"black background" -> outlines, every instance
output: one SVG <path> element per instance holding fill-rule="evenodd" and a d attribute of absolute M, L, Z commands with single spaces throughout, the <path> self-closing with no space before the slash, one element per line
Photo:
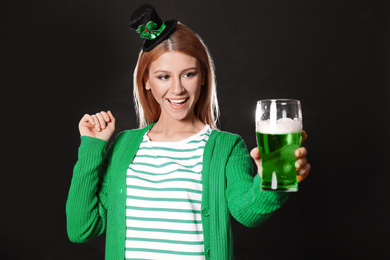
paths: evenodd
<path fill-rule="evenodd" d="M 299 185 L 300 191 L 290 195 L 289 201 L 260 228 L 248 229 L 233 220 L 235 259 L 354 259 L 358 258 L 385 259 L 390 255 L 389 192 L 389 127 L 390 43 L 389 2 L 360 0 L 342 1 L 281 0 L 275 1 L 217 1 L 207 0 L 185 1 L 148 1 L 154 5 L 163 20 L 177 18 L 200 35 L 208 46 L 215 62 L 221 113 L 221 129 L 241 135 L 250 149 L 256 146 L 254 117 L 256 100 L 268 98 L 293 98 L 302 100 L 304 127 L 310 137 L 304 144 L 309 151 L 308 158 L 312 166 L 310 176 Z M 0 259 L 104 259 L 105 235 L 84 244 L 72 244 L 66 235 L 65 204 L 79 144 L 78 122 L 83 115 L 110 109 L 117 118 L 116 134 L 123 130 L 137 127 L 132 98 L 132 75 L 142 42 L 138 35 L 127 26 L 131 13 L 145 1 L 64 0 L 56 1 L 9 1 L 1 1 L 1 43 L 2 129 L 3 149 L 1 183 Z"/>

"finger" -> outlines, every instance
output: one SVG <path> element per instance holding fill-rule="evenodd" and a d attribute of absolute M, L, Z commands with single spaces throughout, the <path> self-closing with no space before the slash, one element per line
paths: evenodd
<path fill-rule="evenodd" d="M 88 122 L 92 124 L 93 125 L 95 124 L 94 120 L 89 114 L 85 114 L 80 121 L 80 123 L 88 123 Z"/>
<path fill-rule="evenodd" d="M 311 165 L 308 163 L 306 163 L 298 172 L 297 174 L 299 175 L 303 175 L 308 174 L 311 168 Z"/>
<path fill-rule="evenodd" d="M 112 111 L 107 111 L 107 114 L 110 119 L 110 121 L 111 122 L 107 123 L 107 127 L 109 127 L 111 129 L 115 130 L 115 119 L 111 112 Z"/>
<path fill-rule="evenodd" d="M 101 130 L 101 129 L 100 125 L 99 120 L 96 115 L 97 114 L 93 115 L 92 116 L 92 117 L 95 123 L 94 126 L 95 124 L 95 128 L 99 133 Z"/>
<path fill-rule="evenodd" d="M 298 158 L 302 158 L 306 156 L 307 154 L 307 149 L 305 147 L 301 147 L 297 149 L 296 149 L 294 154 L 296 154 L 294 155 Z"/>
<path fill-rule="evenodd" d="M 115 122 L 115 118 L 110 110 L 108 110 L 107 113 L 110 118 L 111 123 L 112 122 Z"/>
<path fill-rule="evenodd" d="M 302 130 L 301 134 L 302 136 L 302 142 L 304 142 L 308 137 L 308 136 L 305 130 Z"/>
<path fill-rule="evenodd" d="M 302 158 L 297 160 L 295 163 L 296 170 L 298 171 L 303 167 L 305 166 L 307 162 L 307 158 L 305 157 Z"/>
<path fill-rule="evenodd" d="M 106 112 L 105 111 L 101 111 L 100 113 L 102 116 L 105 122 L 108 122 L 106 123 L 110 122 L 111 119 L 110 118 Z"/>
<path fill-rule="evenodd" d="M 102 114 L 101 113 L 97 113 L 96 115 L 99 121 L 98 122 L 100 125 L 101 129 L 105 129 L 106 127 L 106 123 L 104 119 Z"/>
<path fill-rule="evenodd" d="M 311 167 L 311 166 L 308 162 L 303 168 L 299 170 L 297 176 L 298 182 L 299 182 L 305 179 L 309 174 Z"/>

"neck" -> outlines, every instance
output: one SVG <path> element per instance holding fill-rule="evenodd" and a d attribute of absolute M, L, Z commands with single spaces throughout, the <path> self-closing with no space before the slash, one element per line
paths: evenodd
<path fill-rule="evenodd" d="M 195 116 L 188 120 L 174 120 L 170 118 L 165 118 L 162 114 L 159 119 L 149 132 L 149 138 L 153 141 L 178 141 L 183 140 L 199 132 L 204 128 L 205 124 L 199 119 Z"/>

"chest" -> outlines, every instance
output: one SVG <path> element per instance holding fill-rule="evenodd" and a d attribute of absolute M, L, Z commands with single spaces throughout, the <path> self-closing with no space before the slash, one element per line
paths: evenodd
<path fill-rule="evenodd" d="M 199 259 L 203 259 L 204 254 L 202 217 L 201 213 L 202 195 L 202 169 L 204 148 L 208 136 L 203 136 L 196 139 L 178 143 L 152 143 L 146 138 L 142 141 L 135 157 L 128 167 L 126 178 L 126 251 L 127 256 L 153 257 L 170 258 L 177 253 L 183 257 L 190 252 Z"/>

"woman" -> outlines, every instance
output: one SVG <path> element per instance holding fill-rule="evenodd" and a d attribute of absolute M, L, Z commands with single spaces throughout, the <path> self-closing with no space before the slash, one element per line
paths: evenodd
<path fill-rule="evenodd" d="M 248 227 L 258 226 L 285 202 L 287 194 L 260 191 L 260 175 L 252 176 L 252 163 L 244 142 L 239 136 L 217 130 L 218 107 L 216 96 L 213 64 L 206 47 L 198 36 L 176 20 L 162 22 L 151 5 L 142 5 L 132 16 L 130 26 L 146 38 L 134 74 L 134 95 L 141 129 L 125 131 L 118 135 L 106 154 L 105 147 L 115 128 L 115 118 L 110 111 L 84 116 L 79 123 L 81 138 L 78 161 L 75 166 L 66 209 L 69 240 L 76 242 L 85 242 L 106 231 L 106 259 L 234 259 L 229 214 Z M 308 174 L 311 166 L 306 163 L 306 148 L 296 149 L 298 177 L 301 182 Z M 259 150 L 255 148 L 250 152 L 261 174 L 261 164 Z"/>

